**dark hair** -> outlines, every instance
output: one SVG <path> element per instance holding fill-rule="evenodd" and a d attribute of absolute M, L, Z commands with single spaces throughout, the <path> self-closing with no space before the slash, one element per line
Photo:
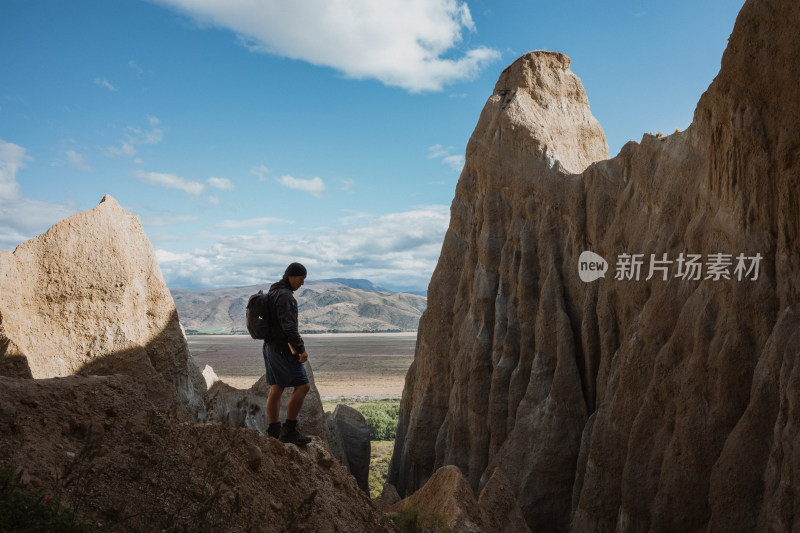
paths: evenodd
<path fill-rule="evenodd" d="M 293 262 L 287 267 L 283 277 L 296 276 L 307 276 L 307 271 L 305 267 L 301 264 L 297 262 Z"/>

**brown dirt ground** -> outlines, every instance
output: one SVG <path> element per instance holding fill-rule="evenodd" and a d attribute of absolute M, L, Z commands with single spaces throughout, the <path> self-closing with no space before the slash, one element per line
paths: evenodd
<path fill-rule="evenodd" d="M 243 428 L 191 423 L 172 389 L 156 375 L 141 379 L 120 375 L 108 376 L 76 376 L 40 380 L 0 378 L 0 464 L 15 468 L 21 481 L 31 489 L 58 496 L 97 531 L 159 531 L 170 528 L 177 530 L 358 532 L 397 531 L 394 525 L 357 486 L 355 480 L 319 440 L 301 449 Z"/>

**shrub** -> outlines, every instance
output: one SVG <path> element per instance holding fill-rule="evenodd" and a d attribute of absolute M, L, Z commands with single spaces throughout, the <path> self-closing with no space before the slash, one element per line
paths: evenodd
<path fill-rule="evenodd" d="M 374 500 L 379 499 L 382 494 L 384 484 L 388 478 L 389 466 L 393 455 L 389 452 L 387 455 L 371 458 L 369 474 L 369 480 L 370 498 Z"/>
<path fill-rule="evenodd" d="M 21 485 L 19 478 L 10 467 L 2 467 L 0 471 L 0 531 L 30 532 L 47 531 L 72 532 L 83 532 L 92 530 L 89 526 L 78 522 L 73 511 L 62 506 L 60 500 L 40 490 L 36 491 L 28 490 Z"/>
<path fill-rule="evenodd" d="M 399 402 L 371 403 L 362 405 L 356 408 L 365 418 L 370 429 L 370 439 L 382 441 L 394 440 L 399 417 Z"/>

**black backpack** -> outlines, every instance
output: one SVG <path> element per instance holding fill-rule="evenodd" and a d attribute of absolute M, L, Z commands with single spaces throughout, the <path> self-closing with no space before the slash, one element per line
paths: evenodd
<path fill-rule="evenodd" d="M 249 298 L 246 309 L 246 323 L 248 331 L 253 339 L 265 340 L 269 341 L 269 328 L 270 308 L 268 300 L 268 294 L 259 289 L 258 293 L 254 294 Z"/>

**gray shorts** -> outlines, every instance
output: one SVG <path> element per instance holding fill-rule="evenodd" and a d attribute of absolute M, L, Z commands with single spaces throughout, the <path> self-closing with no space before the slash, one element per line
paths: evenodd
<path fill-rule="evenodd" d="M 264 358 L 266 370 L 266 379 L 268 385 L 276 385 L 281 388 L 294 387 L 309 383 L 309 381 L 304 366 L 299 360 L 298 356 L 281 354 L 266 343 L 264 343 L 262 350 Z"/>

